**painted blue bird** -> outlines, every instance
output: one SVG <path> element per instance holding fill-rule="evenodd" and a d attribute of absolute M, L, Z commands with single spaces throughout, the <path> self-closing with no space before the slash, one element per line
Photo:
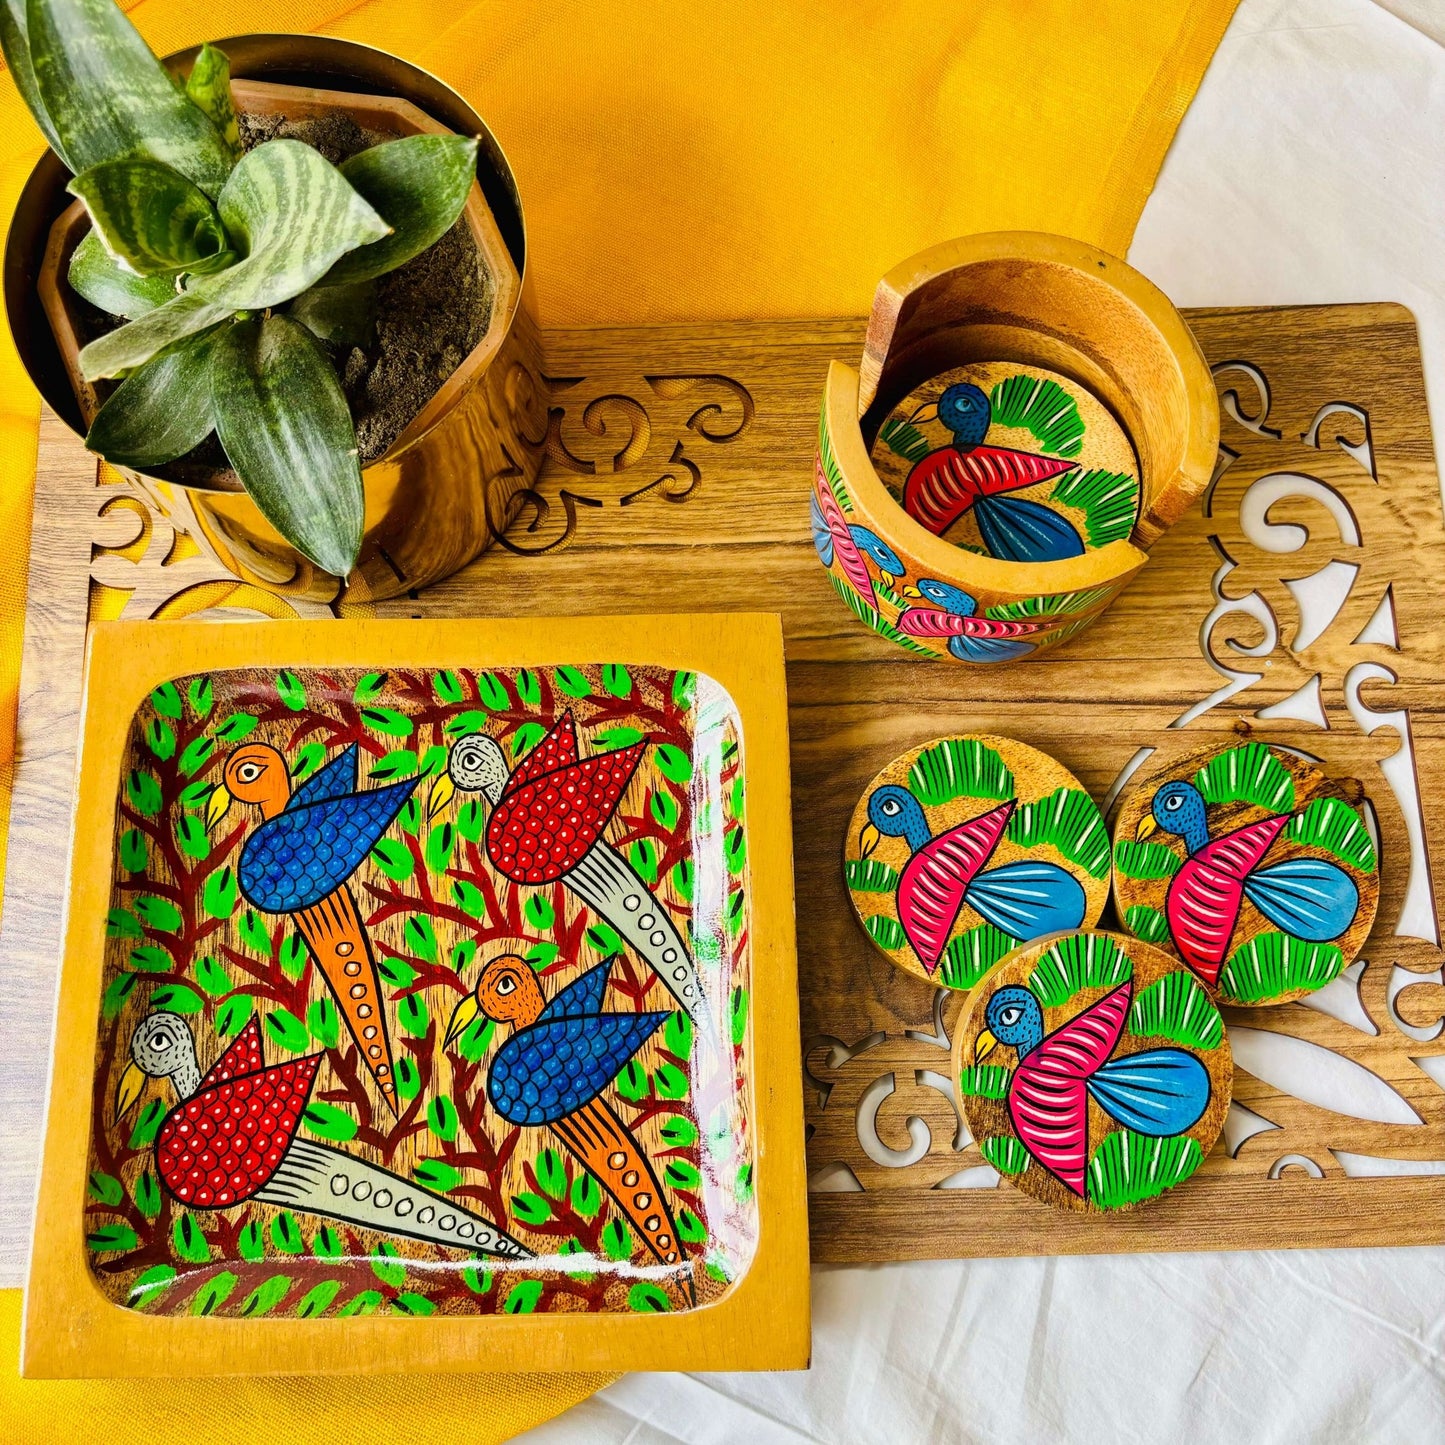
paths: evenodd
<path fill-rule="evenodd" d="M 812 494 L 810 507 L 813 538 L 816 552 L 825 567 L 831 567 L 836 555 L 840 568 L 851 584 L 870 605 L 877 604 L 874 583 L 863 559 L 871 560 L 880 573 L 891 580 L 903 577 L 905 569 L 897 553 L 872 530 L 861 525 L 848 524 L 825 480 L 819 475 Z"/>
<path fill-rule="evenodd" d="M 918 800 L 904 787 L 888 783 L 874 790 L 868 801 L 868 820 L 859 839 L 860 856 L 868 857 L 883 835 L 904 837 L 912 854 L 901 872 L 895 899 L 897 917 L 912 948 L 930 977 L 938 966 L 965 903 L 990 924 L 1019 941 L 1080 927 L 1088 907 L 1084 888 L 1070 872 L 1054 863 L 1027 859 L 985 870 L 999 844 L 1017 804 L 1012 800 L 934 837 Z"/>
<path fill-rule="evenodd" d="M 456 1006 L 445 1039 L 449 1048 L 479 1015 L 516 1028 L 492 1060 L 487 1082 L 488 1097 L 500 1116 L 517 1125 L 547 1126 L 617 1202 L 660 1263 L 673 1264 L 681 1259 L 676 1227 L 664 1191 L 642 1146 L 601 1094 L 669 1015 L 665 1012 L 609 1013 L 602 1009 L 611 963 L 609 959 L 588 970 L 546 1002 L 533 966 L 515 955 L 504 954 L 486 963 L 473 994 Z"/>
<path fill-rule="evenodd" d="M 1209 1073 L 1198 1057 L 1178 1048 L 1160 1048 L 1114 1057 L 1132 1001 L 1133 983 L 1128 980 L 1046 1037 L 1041 1003 L 1026 986 L 1004 985 L 990 997 L 985 1013 L 986 1026 L 975 1041 L 975 1063 L 983 1061 L 999 1045 L 1012 1046 L 1019 1060 L 1008 1087 L 1007 1104 L 1014 1129 L 1031 1154 L 1080 1198 L 1084 1196 L 1088 1152 L 1088 1101 L 1091 1097 L 1110 1117 L 1132 1130 L 1155 1138 L 1184 1134 L 1203 1116 L 1211 1094 Z"/>
<path fill-rule="evenodd" d="M 1188 856 L 1169 884 L 1165 912 L 1173 942 L 1187 965 L 1212 986 L 1220 977 L 1245 897 L 1274 925 L 1294 937 L 1321 943 L 1337 937 L 1349 928 L 1358 910 L 1359 891 L 1349 874 L 1328 860 L 1306 856 L 1289 858 L 1265 867 L 1258 866 L 1291 821 L 1291 813 L 1277 813 L 1211 839 L 1204 796 L 1192 782 L 1179 779 L 1165 782 L 1155 791 L 1150 812 L 1140 823 L 1136 837 L 1143 840 L 1159 829 L 1183 839 Z"/>
<path fill-rule="evenodd" d="M 898 630 L 913 636 L 932 638 L 948 637 L 948 651 L 961 660 L 981 664 L 1008 662 L 1034 651 L 1035 643 L 1023 639 L 1044 630 L 1048 619 L 1005 620 L 978 616 L 976 599 L 960 587 L 936 579 L 924 578 L 904 590 L 904 595 L 932 605 L 911 607 L 902 612 L 897 621 Z"/>
<path fill-rule="evenodd" d="M 952 445 L 934 450 L 914 464 L 904 485 L 904 510 L 936 535 L 942 535 L 966 512 L 972 509 L 986 550 L 995 557 L 1015 561 L 1049 561 L 1083 555 L 1084 542 L 1066 518 L 1046 506 L 1013 494 L 1053 479 L 1077 466 L 1075 461 L 984 444 L 993 416 L 988 394 L 972 383 L 960 382 L 947 387 L 936 402 L 918 408 L 909 421 L 936 419 L 953 434 Z"/>
<path fill-rule="evenodd" d="M 396 1104 L 393 1059 L 370 940 L 347 882 L 395 819 L 417 785 L 416 777 L 358 792 L 358 751 L 353 743 L 293 792 L 285 757 L 270 744 L 248 743 L 236 748 L 226 759 L 223 780 L 208 802 L 207 827 L 214 829 L 235 799 L 259 808 L 264 821 L 246 838 L 236 871 L 241 894 L 259 912 L 292 916 L 331 992 L 363 1059 L 393 1111 Z"/>

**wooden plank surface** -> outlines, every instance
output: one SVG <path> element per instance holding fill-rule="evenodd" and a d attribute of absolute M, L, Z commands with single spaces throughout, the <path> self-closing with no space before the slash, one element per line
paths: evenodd
<path fill-rule="evenodd" d="M 808 539 L 807 498 L 822 381 L 829 359 L 858 360 L 862 320 L 772 322 L 554 332 L 544 338 L 553 399 L 548 461 L 536 493 L 522 499 L 504 544 L 424 595 L 378 605 L 379 616 L 477 617 L 766 608 L 782 613 L 787 644 L 804 1061 L 807 1073 L 814 1258 L 868 1260 L 963 1254 L 1417 1242 L 1445 1238 L 1445 1176 L 1388 1174 L 1445 1162 L 1445 1000 L 1434 896 L 1445 807 L 1445 622 L 1437 601 L 1445 544 L 1414 320 L 1399 306 L 1362 306 L 1190 312 L 1224 398 L 1221 465 L 1212 494 L 1158 545 L 1149 566 L 1096 626 L 1039 660 L 982 672 L 907 656 L 857 623 L 835 597 Z M 988 1183 L 947 1094 L 948 1034 L 957 1003 L 880 958 L 854 921 L 840 874 L 843 830 L 865 782 L 896 753 L 943 732 L 1011 735 L 1054 754 L 1102 802 L 1140 752 L 1251 732 L 1363 778 L 1375 801 L 1383 861 L 1381 907 L 1362 970 L 1331 995 L 1353 1024 L 1303 1004 L 1230 1014 L 1231 1028 L 1286 1034 L 1367 1070 L 1384 1100 L 1367 1119 L 1321 1107 L 1330 1059 L 1271 1083 L 1237 1067 L 1235 1099 L 1273 1127 L 1218 1148 L 1189 1188 L 1122 1221 L 1064 1220 L 1008 1188 L 934 1186 Z M 22 762 L 0 972 L 6 1036 L 25 1038 L 1 1123 L 7 1274 L 24 1235 L 55 966 L 51 930 L 11 927 L 12 908 L 51 909 L 67 815 L 58 761 L 48 788 L 29 782 L 40 748 L 65 754 L 74 730 L 35 702 L 22 715 Z M 32 670 L 79 655 L 74 623 L 32 608 Z M 149 613 L 172 591 L 160 542 L 134 561 Z M 77 483 L 85 457 L 65 468 L 45 465 L 37 499 Z M 89 578 L 76 571 L 63 584 L 83 599 Z"/>

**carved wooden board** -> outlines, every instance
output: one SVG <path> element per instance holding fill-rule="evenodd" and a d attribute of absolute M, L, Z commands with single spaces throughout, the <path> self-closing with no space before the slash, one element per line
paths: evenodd
<path fill-rule="evenodd" d="M 815 1259 L 848 1260 L 1056 1252 L 1420 1243 L 1445 1239 L 1445 999 L 1433 876 L 1445 863 L 1445 624 L 1438 597 L 1445 542 L 1414 320 L 1399 306 L 1196 311 L 1190 317 L 1220 384 L 1224 414 L 1219 471 L 1205 501 L 1158 545 L 1149 564 L 1100 622 L 1040 662 L 980 671 L 911 658 L 858 624 L 836 598 L 810 544 L 807 495 L 826 362 L 859 357 L 863 322 L 777 322 L 552 332 L 544 345 L 554 389 L 546 468 L 536 492 L 522 495 L 504 544 L 426 595 L 379 605 L 378 614 L 438 617 L 769 608 L 783 613 L 788 652 L 798 920 Z M 1237 1071 L 1224 1137 L 1186 1188 L 1121 1218 L 1063 1216 L 998 1183 L 956 1114 L 948 1078 L 950 1035 L 962 999 L 890 965 L 856 924 L 839 865 L 842 837 L 860 790 L 892 756 L 943 733 L 1001 733 L 1047 750 L 1105 806 L 1130 770 L 1181 730 L 1202 744 L 1248 735 L 1286 745 L 1364 782 L 1373 801 L 1382 863 L 1379 916 L 1362 958 L 1312 1003 L 1227 1012 Z M 65 836 L 79 643 L 76 602 L 87 590 L 73 528 L 112 544 L 122 528 L 109 490 L 80 503 L 73 490 L 90 471 L 78 447 L 46 446 L 37 506 L 58 530 L 37 536 L 16 816 L 0 971 L 7 1037 L 32 1039 L 11 1094 L 26 1105 L 1 1122 L 7 1200 L 27 1200 L 56 960 L 44 930 L 20 926 L 58 906 L 55 859 Z M 258 602 L 228 595 L 195 561 L 164 564 L 171 542 L 158 529 L 123 555 L 98 552 L 90 576 L 135 586 L 129 616 Z M 7 1251 L 27 1228 L 8 1204 Z"/>

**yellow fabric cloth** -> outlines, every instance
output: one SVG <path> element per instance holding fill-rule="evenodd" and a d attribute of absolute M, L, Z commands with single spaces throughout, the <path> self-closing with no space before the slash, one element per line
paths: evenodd
<path fill-rule="evenodd" d="M 723 317 L 858 314 L 867 308 L 876 279 L 897 260 L 945 237 L 1003 227 L 1062 231 L 1123 253 L 1168 144 L 1236 2 L 1228 0 L 970 0 L 950 6 L 916 0 L 753 0 L 661 6 L 602 0 L 256 0 L 143 0 L 125 7 L 158 53 L 241 30 L 323 31 L 395 51 L 430 69 L 470 98 L 510 155 L 528 211 L 531 271 L 542 322 L 555 326 Z M 0 1432 L 13 1441 L 146 1441 L 335 1440 L 369 1425 L 390 1440 L 501 1440 L 560 1411 L 604 1382 L 601 1376 L 464 1377 L 135 1384 L 18 1382 L 12 1367 L 0 1370 Z M 7 336 L 0 343 L 0 525 L 12 562 L 0 575 L 0 821 L 8 814 L 38 405 Z M 0 78 L 0 215 L 8 217 L 41 145 L 7 75 Z M 0 1294 L 0 1355 L 16 1359 L 18 1293 Z"/>

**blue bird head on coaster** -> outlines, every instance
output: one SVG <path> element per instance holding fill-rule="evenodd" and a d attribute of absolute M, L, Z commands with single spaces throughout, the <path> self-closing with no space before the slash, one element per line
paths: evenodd
<path fill-rule="evenodd" d="M 982 1061 L 998 1044 L 1014 1047 L 1020 1060 L 1038 1046 L 1044 1036 L 1044 1020 L 1041 1005 L 1035 996 L 1024 986 L 1011 985 L 1000 988 L 990 999 L 985 1013 L 986 1029 L 977 1039 L 975 1058 Z"/>
<path fill-rule="evenodd" d="M 1157 829 L 1183 838 L 1191 854 L 1208 842 L 1207 810 L 1203 796 L 1193 783 L 1179 779 L 1162 784 L 1153 797 L 1150 816 L 1140 825 L 1139 837 L 1144 838 Z"/>
<path fill-rule="evenodd" d="M 992 418 L 992 409 L 988 396 L 979 386 L 968 382 L 960 382 L 949 386 L 941 394 L 937 402 L 920 407 L 911 417 L 912 421 L 926 421 L 935 418 L 953 434 L 954 445 L 962 450 L 982 444 L 987 434 Z"/>
<path fill-rule="evenodd" d="M 863 829 L 860 841 L 860 855 L 866 857 L 876 848 L 881 836 L 900 836 L 906 838 L 912 851 L 917 851 L 931 839 L 931 831 L 919 802 L 904 786 L 887 784 L 876 789 L 870 798 L 868 808 L 869 824 Z"/>

